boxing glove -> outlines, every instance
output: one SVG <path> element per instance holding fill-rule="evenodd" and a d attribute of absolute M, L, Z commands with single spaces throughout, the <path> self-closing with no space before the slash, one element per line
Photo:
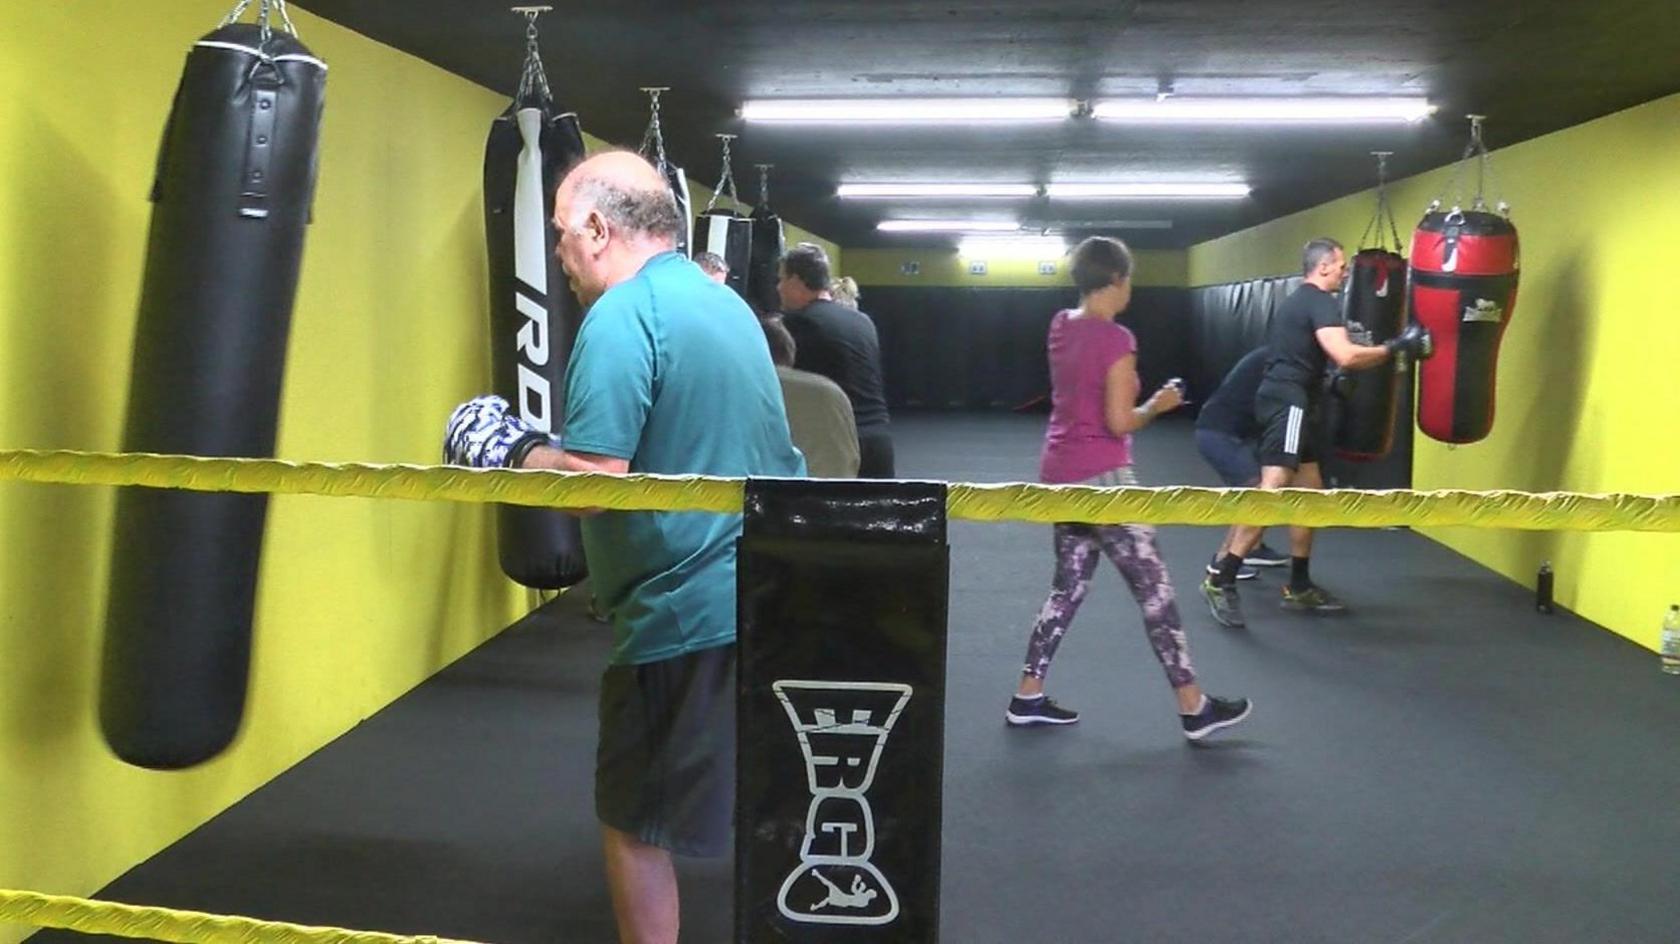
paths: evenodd
<path fill-rule="evenodd" d="M 1405 355 L 1414 360 L 1425 360 L 1433 355 L 1433 335 L 1419 323 L 1414 322 L 1408 325 L 1400 334 L 1384 343 L 1391 355 Z"/>
<path fill-rule="evenodd" d="M 517 416 L 508 415 L 508 402 L 500 397 L 488 394 L 465 402 L 453 411 L 446 426 L 443 454 L 445 464 L 484 468 L 517 468 L 531 449 L 543 445 L 559 445 L 552 437 L 536 429 Z"/>

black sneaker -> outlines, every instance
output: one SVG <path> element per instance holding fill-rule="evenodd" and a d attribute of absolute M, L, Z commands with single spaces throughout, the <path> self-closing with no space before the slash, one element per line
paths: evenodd
<path fill-rule="evenodd" d="M 1278 567 L 1290 564 L 1291 560 L 1290 556 L 1270 548 L 1262 542 L 1249 552 L 1243 559 L 1243 563 L 1249 565 L 1257 567 Z"/>
<path fill-rule="evenodd" d="M 1185 736 L 1192 741 L 1199 741 L 1215 731 L 1241 722 L 1251 713 L 1252 705 L 1248 699 L 1224 699 L 1212 696 L 1205 696 L 1205 704 L 1202 711 L 1194 715 L 1180 715 Z"/>
<path fill-rule="evenodd" d="M 1282 591 L 1282 605 L 1285 609 L 1329 614 L 1345 612 L 1346 608 L 1344 603 L 1319 586 L 1313 585 L 1303 590 L 1296 591 L 1286 584 Z"/>
<path fill-rule="evenodd" d="M 1079 713 L 1059 706 L 1054 700 L 1044 696 L 1029 699 L 1017 696 L 1012 698 L 1006 713 L 1006 722 L 1013 726 L 1054 725 L 1064 725 L 1076 723 L 1079 719 Z"/>
<path fill-rule="evenodd" d="M 1240 566 L 1236 574 L 1236 580 L 1244 581 L 1257 579 L 1259 575 L 1258 571 L 1248 566 Z M 1219 560 L 1216 556 L 1206 567 L 1206 573 L 1211 576 L 1219 574 Z"/>
<path fill-rule="evenodd" d="M 1246 624 L 1243 616 L 1240 599 L 1234 586 L 1222 587 L 1214 584 L 1210 576 L 1202 583 L 1201 588 L 1207 600 L 1212 616 L 1220 625 L 1230 628 L 1243 628 Z"/>

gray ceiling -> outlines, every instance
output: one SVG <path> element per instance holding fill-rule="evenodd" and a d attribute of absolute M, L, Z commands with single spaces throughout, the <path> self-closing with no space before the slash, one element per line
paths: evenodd
<path fill-rule="evenodd" d="M 877 234 L 873 224 L 881 218 L 995 214 L 1045 220 L 1171 219 L 1170 230 L 1122 232 L 1141 247 L 1182 247 L 1368 187 L 1375 180 L 1371 150 L 1392 150 L 1395 177 L 1448 163 L 1464 149 L 1467 111 L 1487 114 L 1489 146 L 1503 146 L 1680 91 L 1680 19 L 1673 4 L 1644 0 L 1537 2 L 1451 0 L 1186 0 L 873 2 L 869 0 L 728 0 L 724 2 L 553 0 L 556 10 L 542 19 L 542 52 L 556 97 L 596 136 L 635 146 L 648 120 L 643 85 L 667 85 L 664 126 L 668 150 L 695 178 L 710 183 L 719 173 L 718 131 L 736 132 L 736 171 L 745 198 L 757 192 L 753 162 L 773 162 L 772 203 L 785 217 L 849 246 L 907 245 L 917 238 Z M 1016 127 L 873 128 L 743 126 L 734 109 L 753 97 L 996 96 L 1046 95 L 1082 99 L 1153 93 L 1164 78 L 1181 94 L 1425 94 L 1440 106 L 1437 116 L 1417 126 L 1348 128 L 1142 128 L 1080 120 Z M 512 94 L 523 57 L 523 22 L 495 0 L 303 0 L 297 5 L 484 85 Z M 832 194 L 841 179 L 1037 182 L 1205 173 L 1243 177 L 1255 187 L 1250 199 L 1231 202 L 905 204 L 840 202 Z"/>

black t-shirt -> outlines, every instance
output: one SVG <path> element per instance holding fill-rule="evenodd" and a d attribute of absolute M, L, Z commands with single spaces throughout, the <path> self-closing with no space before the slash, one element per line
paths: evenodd
<path fill-rule="evenodd" d="M 1268 333 L 1269 359 L 1263 376 L 1270 395 L 1285 395 L 1278 387 L 1298 388 L 1301 396 L 1288 399 L 1316 400 L 1328 359 L 1315 334 L 1319 329 L 1343 325 L 1341 307 L 1336 297 L 1310 284 L 1304 283 L 1278 307 L 1271 321 Z"/>
<path fill-rule="evenodd" d="M 885 400 L 878 336 L 873 321 L 863 313 L 831 301 L 817 299 L 801 311 L 786 313 L 783 322 L 796 341 L 796 368 L 823 375 L 836 383 L 851 401 L 858 431 L 862 434 L 886 426 L 890 420 Z"/>
<path fill-rule="evenodd" d="M 1219 387 L 1204 403 L 1196 421 L 1196 427 L 1225 433 L 1243 439 L 1256 438 L 1260 431 L 1255 415 L 1255 397 L 1270 358 L 1270 346 L 1262 345 L 1240 359 L 1225 376 Z"/>

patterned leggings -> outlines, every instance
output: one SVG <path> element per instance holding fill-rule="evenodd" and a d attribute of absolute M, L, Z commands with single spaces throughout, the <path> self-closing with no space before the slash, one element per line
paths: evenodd
<path fill-rule="evenodd" d="M 1053 531 L 1057 563 L 1050 593 L 1035 623 L 1027 651 L 1024 674 L 1041 680 L 1046 676 L 1056 650 L 1085 597 L 1098 564 L 1099 551 L 1107 556 L 1121 573 L 1141 609 L 1147 637 L 1173 688 L 1179 688 L 1196 682 L 1170 579 L 1157 548 L 1154 528 L 1142 525 L 1095 526 L 1079 524 L 1056 524 Z"/>

